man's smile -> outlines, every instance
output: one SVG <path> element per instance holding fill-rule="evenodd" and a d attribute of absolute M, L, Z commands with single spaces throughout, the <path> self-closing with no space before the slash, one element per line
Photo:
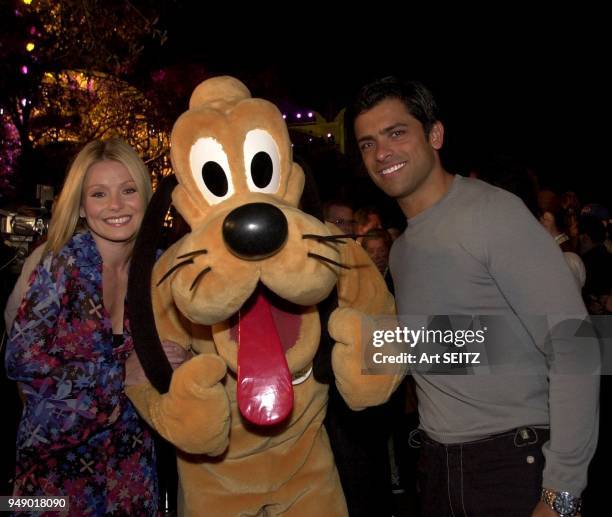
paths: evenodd
<path fill-rule="evenodd" d="M 384 169 L 380 170 L 379 169 L 379 174 L 384 176 L 385 175 L 390 174 L 398 170 L 404 166 L 404 165 L 408 162 L 405 161 L 398 163 Z"/>

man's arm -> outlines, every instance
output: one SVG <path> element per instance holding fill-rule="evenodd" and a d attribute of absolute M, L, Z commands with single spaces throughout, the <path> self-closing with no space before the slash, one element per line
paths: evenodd
<path fill-rule="evenodd" d="M 567 491 L 579 497 L 586 484 L 587 468 L 597 445 L 599 398 L 599 344 L 596 338 L 573 337 L 579 322 L 588 317 L 578 290 L 559 248 L 518 198 L 503 191 L 493 192 L 484 205 L 480 219 L 485 237 L 485 254 L 490 272 L 512 309 L 518 316 L 538 347 L 546 356 L 549 372 L 549 399 L 551 438 L 542 448 L 547 462 L 543 474 L 543 486 L 558 491 Z M 537 321 L 539 315 L 547 315 L 549 331 L 548 335 L 538 328 Z"/>

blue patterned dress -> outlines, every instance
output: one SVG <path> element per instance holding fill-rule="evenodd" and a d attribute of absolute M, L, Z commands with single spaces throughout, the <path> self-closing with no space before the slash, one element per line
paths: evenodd
<path fill-rule="evenodd" d="M 14 491 L 15 495 L 60 495 L 69 497 L 70 515 L 155 515 L 157 508 L 157 485 L 152 437 L 124 393 L 125 362 L 133 347 L 128 320 L 124 315 L 124 335 L 114 347 L 110 315 L 103 306 L 102 287 L 102 262 L 91 233 L 76 234 L 55 258 L 48 253 L 39 265 L 13 325 L 7 347 L 6 364 L 9 377 L 19 382 L 26 400 L 17 438 L 17 465 Z"/>

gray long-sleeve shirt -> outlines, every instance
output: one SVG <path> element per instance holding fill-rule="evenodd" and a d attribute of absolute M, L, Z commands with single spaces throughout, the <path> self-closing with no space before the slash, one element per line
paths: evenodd
<path fill-rule="evenodd" d="M 587 467 L 597 444 L 599 379 L 599 348 L 596 338 L 572 338 L 574 328 L 557 327 L 551 340 L 547 330 L 561 321 L 586 317 L 586 311 L 575 283 L 558 247 L 516 196 L 480 181 L 456 176 L 447 194 L 434 205 L 409 220 L 407 229 L 392 246 L 390 262 L 400 317 L 409 322 L 412 315 L 484 315 L 494 322 L 482 347 L 491 366 L 476 367 L 471 375 L 443 375 L 415 373 L 418 389 L 421 426 L 433 438 L 443 443 L 457 443 L 475 440 L 523 426 L 550 427 L 552 437 L 543 447 L 546 463 L 542 486 L 579 495 L 586 485 Z"/>

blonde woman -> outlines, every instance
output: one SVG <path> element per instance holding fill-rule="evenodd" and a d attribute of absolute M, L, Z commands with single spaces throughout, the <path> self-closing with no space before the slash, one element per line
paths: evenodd
<path fill-rule="evenodd" d="M 136 235 L 152 192 L 148 170 L 133 149 L 119 138 L 106 141 L 93 141 L 82 149 L 73 162 L 54 210 L 44 254 L 30 280 L 30 285 L 13 323 L 7 348 L 6 363 L 9 377 L 18 381 L 25 398 L 25 405 L 17 437 L 17 461 L 14 494 L 19 495 L 55 495 L 69 497 L 70 515 L 101 515 L 109 513 L 154 515 L 157 510 L 157 485 L 152 438 L 123 392 L 125 362 L 133 347 L 125 301 L 129 263 Z"/>

